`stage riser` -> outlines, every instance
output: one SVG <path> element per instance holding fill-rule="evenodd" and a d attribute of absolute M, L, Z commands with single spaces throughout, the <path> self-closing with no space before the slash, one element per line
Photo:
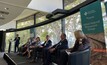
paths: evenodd
<path fill-rule="evenodd" d="M 18 65 L 6 54 L 5 53 L 3 57 L 8 64 L 9 65 Z"/>

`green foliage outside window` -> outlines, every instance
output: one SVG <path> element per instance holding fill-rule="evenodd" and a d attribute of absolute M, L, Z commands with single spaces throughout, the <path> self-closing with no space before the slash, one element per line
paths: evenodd
<path fill-rule="evenodd" d="M 36 36 L 39 36 L 40 37 L 42 42 L 45 41 L 45 36 L 48 35 L 49 35 L 51 40 L 52 40 L 53 44 L 55 44 L 60 40 L 61 28 L 61 21 L 60 20 L 55 22 L 42 26 L 36 28 Z"/>
<path fill-rule="evenodd" d="M 87 0 L 73 0 L 75 1 L 65 6 L 65 9 L 68 10 L 80 4 L 81 3 L 82 3 Z"/>

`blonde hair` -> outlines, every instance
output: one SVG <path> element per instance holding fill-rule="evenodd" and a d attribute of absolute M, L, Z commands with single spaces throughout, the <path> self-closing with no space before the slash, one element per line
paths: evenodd
<path fill-rule="evenodd" d="M 76 36 L 76 39 L 82 38 L 86 38 L 86 37 L 82 31 L 80 30 L 78 30 L 74 32 L 75 38 Z"/>

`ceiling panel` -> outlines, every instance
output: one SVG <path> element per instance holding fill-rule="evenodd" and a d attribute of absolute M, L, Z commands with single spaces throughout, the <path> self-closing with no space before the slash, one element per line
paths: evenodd
<path fill-rule="evenodd" d="M 39 11 L 34 10 L 26 9 L 16 18 L 15 19 L 15 20 L 19 20 L 23 18 L 27 17 L 34 14 L 38 12 Z"/>
<path fill-rule="evenodd" d="M 0 0 L 1 3 L 5 3 L 8 4 L 21 6 L 25 7 L 32 1 L 30 0 Z"/>
<path fill-rule="evenodd" d="M 5 19 L 0 19 L 0 25 L 2 25 L 8 22 L 9 22 L 18 16 L 24 9 L 24 8 L 17 7 L 9 5 L 7 5 L 0 3 L 0 11 L 6 12 L 10 14 L 8 14 L 0 13 L 0 17 Z M 5 10 L 5 8 L 8 8 L 8 10 Z"/>
<path fill-rule="evenodd" d="M 28 6 L 28 4 L 29 4 L 31 0 L 0 0 L 0 26 L 7 23 L 11 21 L 21 14 L 22 13 L 25 8 L 26 10 L 26 6 Z"/>

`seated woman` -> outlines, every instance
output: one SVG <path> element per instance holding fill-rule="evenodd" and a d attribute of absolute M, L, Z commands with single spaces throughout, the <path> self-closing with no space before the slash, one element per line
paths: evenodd
<path fill-rule="evenodd" d="M 18 51 L 20 52 L 17 54 L 21 54 L 25 52 L 26 52 L 27 48 L 29 45 L 31 41 L 31 38 L 28 38 L 27 42 L 23 45 L 20 47 L 19 47 Z"/>
<path fill-rule="evenodd" d="M 30 50 L 33 49 L 29 47 L 36 45 L 34 44 L 36 44 L 36 39 L 34 37 L 32 42 L 30 39 L 29 42 L 27 45 L 24 46 L 28 46 L 27 47 L 26 51 L 21 54 L 24 55 L 27 53 L 28 54 L 28 58 L 30 58 Z"/>
<path fill-rule="evenodd" d="M 33 50 L 41 45 L 40 37 L 38 37 L 34 39 L 35 44 L 30 46 L 28 50 L 27 49 L 28 54 L 28 58 L 32 57 L 31 56 L 31 53 Z"/>
<path fill-rule="evenodd" d="M 60 57 L 58 65 L 67 65 L 68 59 L 68 54 L 69 56 L 68 52 L 71 53 L 77 51 L 82 51 L 89 48 L 90 47 L 89 43 L 90 44 L 88 40 L 84 34 L 81 30 L 78 30 L 74 32 L 75 37 L 76 39 L 75 44 L 73 48 L 70 48 L 64 51 L 62 51 Z"/>

